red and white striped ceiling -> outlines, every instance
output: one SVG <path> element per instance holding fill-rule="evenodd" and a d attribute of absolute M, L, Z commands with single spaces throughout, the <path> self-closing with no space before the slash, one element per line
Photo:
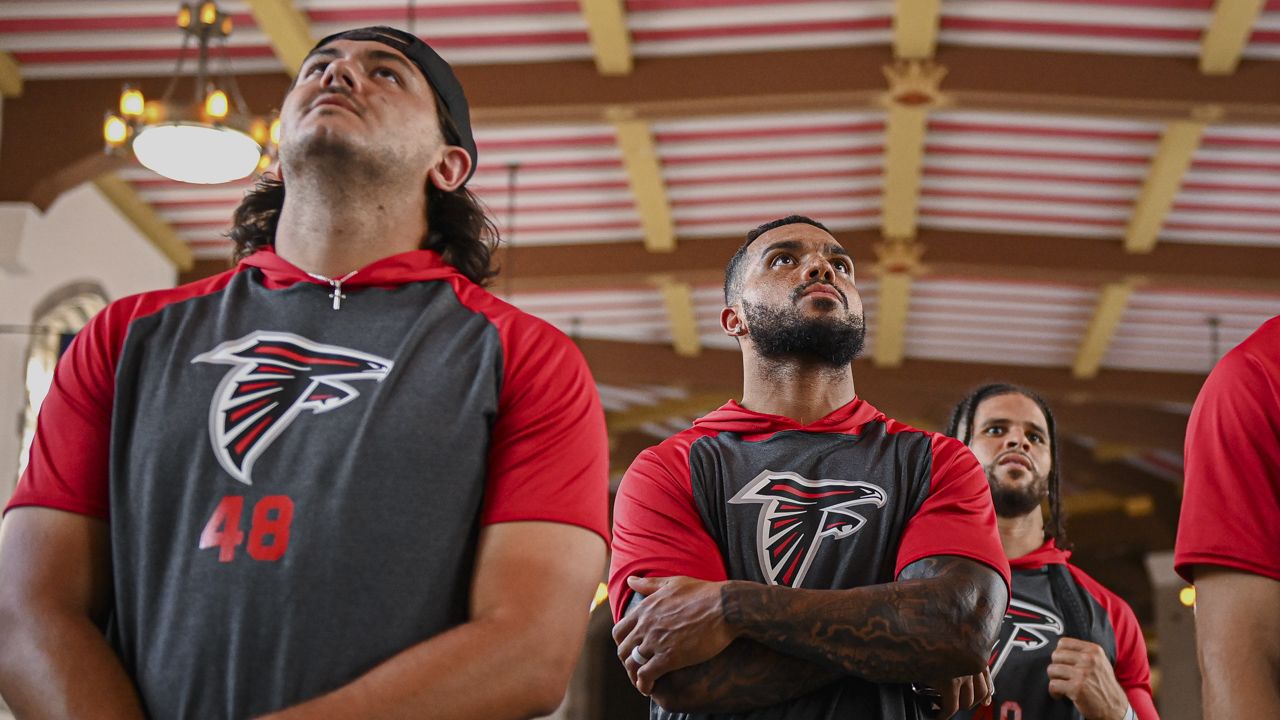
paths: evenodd
<path fill-rule="evenodd" d="M 1041 236 L 1046 243 L 1085 237 L 1121 239 L 1163 128 L 1158 123 L 1086 117 L 945 110 L 930 114 L 919 209 L 920 227 Z M 865 111 L 742 115 L 655 122 L 652 127 L 680 242 L 741 233 L 762 221 L 794 212 L 815 216 L 837 230 L 879 227 L 884 145 L 884 113 Z M 612 125 L 603 123 L 476 128 L 481 161 L 471 186 L 490 207 L 505 235 L 518 246 L 636 241 L 644 236 Z M 906 342 L 907 357 L 1065 367 L 1071 365 L 1098 299 L 1098 288 L 998 282 L 983 278 L 926 276 L 913 284 Z M 940 44 L 1195 57 L 1214 0 L 943 0 Z M 888 44 L 891 40 L 892 0 L 794 2 L 782 0 L 627 0 L 628 18 L 636 57 L 776 49 Z M 174 0 L 0 2 L 0 48 L 13 54 L 29 79 L 168 74 L 178 54 Z M 1160 241 L 1280 246 L 1280 126 L 1209 127 L 1160 236 Z M 1205 372 L 1215 356 L 1208 318 L 1218 318 L 1216 354 L 1226 351 L 1280 308 L 1280 296 L 1135 290 L 1103 367 Z M 453 63 L 509 63 L 593 57 L 577 0 L 417 1 L 414 27 Z M 511 300 L 579 337 L 666 343 L 672 338 L 661 296 L 653 287 L 519 294 Z M 206 186 L 181 185 L 134 167 L 121 173 L 201 257 L 226 257 L 230 248 L 224 237 L 231 211 L 251 182 Z M 355 25 L 386 23 L 407 27 L 406 3 L 297 0 L 317 36 Z M 236 73 L 282 71 L 242 1 L 219 3 L 238 23 L 227 50 Z M 1280 58 L 1280 0 L 1269 0 L 1244 53 L 1245 58 Z M 700 334 L 708 347 L 734 347 L 718 328 L 719 286 L 694 288 Z M 875 279 L 859 280 L 874 343 Z"/>
<path fill-rule="evenodd" d="M 1195 56 L 1212 11 L 1213 0 L 943 0 L 938 42 L 946 44 L 1128 54 Z M 788 0 L 627 0 L 628 22 L 636 57 L 885 44 L 891 41 L 893 4 L 891 0 L 802 1 Z M 574 0 L 418 0 L 412 3 L 344 0 L 295 0 L 318 36 L 357 25 L 386 24 L 415 28 L 452 62 L 459 64 L 588 59 L 593 56 L 579 3 Z M 0 47 L 14 54 L 29 78 L 168 74 L 177 56 L 174 0 L 49 0 L 0 3 Z M 219 4 L 233 15 L 237 28 L 226 50 L 239 73 L 281 71 L 265 35 L 256 28 L 244 2 L 225 1 Z M 1280 0 L 1269 0 L 1244 52 L 1246 58 L 1280 58 Z"/>

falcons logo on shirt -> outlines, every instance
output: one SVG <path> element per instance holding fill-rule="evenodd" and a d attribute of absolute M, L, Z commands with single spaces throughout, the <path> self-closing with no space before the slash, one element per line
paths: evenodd
<path fill-rule="evenodd" d="M 999 637 L 991 655 L 990 672 L 992 679 L 996 677 L 1012 650 L 1016 649 L 1031 651 L 1044 647 L 1062 635 L 1064 626 L 1062 620 L 1051 611 L 1031 603 L 1018 599 L 1011 599 L 1003 620 Z"/>
<path fill-rule="evenodd" d="M 865 482 L 833 479 L 810 480 L 791 472 L 777 472 L 766 470 L 741 489 L 729 502 L 737 504 L 761 503 L 757 534 L 757 548 L 761 569 L 770 584 L 792 587 L 800 587 L 822 540 L 827 537 L 838 539 L 848 537 L 864 525 L 867 519 L 852 511 L 853 507 L 865 505 L 883 507 L 887 497 L 881 488 Z"/>
<path fill-rule="evenodd" d="M 356 399 L 361 394 L 348 383 L 355 380 L 382 381 L 393 368 L 394 362 L 380 357 L 336 346 L 318 344 L 296 335 L 258 331 L 240 339 L 227 342 L 195 357 L 192 361 L 233 365 L 217 388 L 210 412 L 209 431 L 215 454 L 223 468 L 238 481 L 251 486 L 251 472 L 255 461 L 278 436 L 305 410 L 319 414 L 331 411 Z"/>

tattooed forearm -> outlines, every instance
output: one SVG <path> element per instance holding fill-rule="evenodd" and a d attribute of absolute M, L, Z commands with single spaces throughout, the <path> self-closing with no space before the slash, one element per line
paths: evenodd
<path fill-rule="evenodd" d="M 740 639 L 730 644 L 721 654 L 706 662 L 674 671 L 656 681 L 651 698 L 668 711 L 693 713 L 714 712 L 718 713 L 743 712 L 782 702 L 808 693 L 841 677 L 840 673 L 797 658 L 784 655 L 753 641 Z"/>
<path fill-rule="evenodd" d="M 997 632 L 1007 599 L 1006 589 L 998 574 L 983 564 L 957 557 L 944 556 L 924 559 L 905 568 L 897 582 L 846 590 L 803 590 L 741 582 L 727 582 L 721 591 L 725 620 L 744 636 L 788 655 L 803 658 L 835 671 L 856 675 L 875 682 L 907 682 L 980 673 Z"/>

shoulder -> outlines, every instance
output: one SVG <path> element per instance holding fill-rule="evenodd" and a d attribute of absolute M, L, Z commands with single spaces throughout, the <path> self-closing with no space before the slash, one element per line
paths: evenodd
<path fill-rule="evenodd" d="M 153 315 L 173 305 L 218 292 L 227 284 L 237 271 L 229 270 L 217 275 L 173 288 L 160 289 L 127 296 L 111 302 L 86 325 L 82 335 L 103 349 L 113 353 L 118 352 L 131 325 L 139 319 Z"/>

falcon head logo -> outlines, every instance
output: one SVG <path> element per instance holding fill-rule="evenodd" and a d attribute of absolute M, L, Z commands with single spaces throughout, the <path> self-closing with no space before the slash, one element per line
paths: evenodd
<path fill-rule="evenodd" d="M 842 539 L 853 534 L 866 523 L 866 518 L 851 509 L 858 506 L 882 507 L 886 501 L 885 491 L 867 482 L 831 479 L 810 480 L 791 472 L 777 472 L 765 470 L 743 487 L 729 502 L 735 504 L 762 503 L 757 528 L 757 549 L 761 569 L 770 584 L 799 588 L 823 538 Z"/>
<path fill-rule="evenodd" d="M 992 679 L 996 677 L 1011 652 L 1015 649 L 1026 651 L 1034 651 L 1055 642 L 1063 634 L 1064 626 L 1062 620 L 1050 610 L 1019 599 L 1011 599 L 1002 623 L 999 637 L 993 651 L 989 662 Z"/>
<path fill-rule="evenodd" d="M 210 412 L 209 431 L 215 454 L 223 468 L 238 481 L 251 486 L 251 472 L 255 461 L 303 410 L 321 415 L 356 400 L 360 394 L 349 382 L 359 380 L 382 381 L 395 365 L 390 360 L 341 347 L 318 344 L 296 335 L 258 331 L 238 340 L 229 341 L 195 357 L 192 361 L 233 365 L 217 388 Z"/>

